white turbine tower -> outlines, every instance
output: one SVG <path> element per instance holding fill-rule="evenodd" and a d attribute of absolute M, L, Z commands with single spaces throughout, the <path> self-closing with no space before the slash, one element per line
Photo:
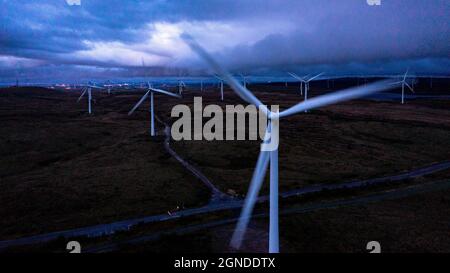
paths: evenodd
<path fill-rule="evenodd" d="M 146 93 L 144 95 L 132 109 L 128 114 L 128 115 L 132 115 L 135 111 L 149 96 L 150 94 L 150 103 L 151 123 L 151 128 L 150 130 L 151 136 L 155 136 L 154 114 L 154 93 L 157 93 L 167 95 L 172 97 L 181 98 L 181 96 L 177 94 L 174 94 L 170 92 L 164 90 L 158 89 L 153 88 L 151 84 L 149 82 L 148 84 L 148 89 Z"/>
<path fill-rule="evenodd" d="M 366 96 L 370 94 L 394 88 L 397 85 L 391 80 L 380 81 L 363 87 L 353 88 L 314 98 L 308 101 L 302 102 L 288 109 L 281 112 L 270 112 L 267 107 L 237 80 L 225 70 L 192 38 L 186 34 L 182 37 L 196 53 L 208 63 L 215 72 L 221 76 L 234 91 L 238 95 L 244 100 L 258 107 L 267 115 L 268 121 L 268 125 L 262 148 L 266 143 L 268 139 L 268 132 L 273 136 L 274 131 L 276 139 L 279 128 L 278 120 L 311 109 Z M 248 191 L 237 227 L 232 238 L 231 245 L 236 248 L 240 248 L 244 234 L 254 207 L 258 199 L 258 195 L 264 179 L 270 161 L 270 217 L 269 240 L 269 253 L 279 253 L 278 210 L 278 146 L 271 150 L 261 149 L 251 183 Z"/>
<path fill-rule="evenodd" d="M 108 95 L 111 95 L 111 90 L 113 86 L 111 82 L 111 81 L 108 80 L 105 86 L 104 84 L 104 87 L 106 87 Z"/>
<path fill-rule="evenodd" d="M 242 74 L 239 75 L 242 77 L 243 86 L 246 88 L 247 88 L 247 85 L 248 81 L 247 80 L 249 77 Z"/>
<path fill-rule="evenodd" d="M 300 95 L 303 95 L 303 85 L 305 82 L 304 78 L 303 78 L 299 76 L 294 73 L 289 72 L 287 73 L 293 77 L 293 78 L 297 79 L 300 83 Z"/>
<path fill-rule="evenodd" d="M 401 82 L 402 84 L 402 89 L 401 104 L 404 104 L 405 102 L 405 86 L 409 88 L 412 93 L 414 93 L 414 88 L 410 85 L 408 84 L 406 80 L 407 80 L 409 69 L 408 69 L 404 75 Z"/>
<path fill-rule="evenodd" d="M 224 80 L 218 76 L 216 74 L 215 76 L 219 81 L 220 88 L 221 94 L 221 101 L 225 100 L 224 99 Z"/>
<path fill-rule="evenodd" d="M 308 78 L 309 76 L 302 78 L 298 76 L 293 73 L 288 73 L 292 76 L 300 81 L 304 83 L 305 89 L 305 95 L 304 100 L 307 101 L 308 99 L 308 94 L 310 82 L 316 79 L 324 74 L 325 73 L 321 73 L 313 77 L 309 78 Z M 305 110 L 305 112 L 308 112 L 308 110 Z"/>
<path fill-rule="evenodd" d="M 80 102 L 83 97 L 87 92 L 88 95 L 88 113 L 91 114 L 92 114 L 92 89 L 104 89 L 104 88 L 96 86 L 91 83 L 83 87 L 82 92 L 82 93 L 78 99 L 77 102 Z"/>
<path fill-rule="evenodd" d="M 184 87 L 185 89 L 186 87 L 186 85 L 183 81 L 179 81 L 179 86 L 178 84 L 179 90 L 179 95 L 182 95 Z"/>

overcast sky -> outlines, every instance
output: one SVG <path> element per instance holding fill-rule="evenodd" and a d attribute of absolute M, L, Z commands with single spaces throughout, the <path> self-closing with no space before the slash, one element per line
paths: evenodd
<path fill-rule="evenodd" d="M 154 0 L 81 0 L 81 5 L 68 5 L 74 0 L 0 0 L 0 79 L 9 79 L 18 76 L 32 79 L 85 77 L 89 75 L 109 77 L 149 74 L 163 71 L 162 68 L 175 68 L 198 69 L 204 66 L 179 38 L 182 33 L 188 32 L 230 69 L 255 74 L 276 74 L 291 70 L 305 74 L 309 72 L 324 71 L 330 74 L 372 74 L 399 73 L 409 67 L 418 74 L 450 75 L 450 0 L 381 0 L 381 6 L 369 6 L 365 0 Z"/>

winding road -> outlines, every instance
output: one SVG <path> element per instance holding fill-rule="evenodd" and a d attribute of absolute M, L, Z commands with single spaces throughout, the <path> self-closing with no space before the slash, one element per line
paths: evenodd
<path fill-rule="evenodd" d="M 220 191 L 209 179 L 193 166 L 185 160 L 170 147 L 171 131 L 171 127 L 157 116 L 156 117 L 157 121 L 164 125 L 165 129 L 164 128 L 165 138 L 164 143 L 164 147 L 168 153 L 185 167 L 189 171 L 203 183 L 211 192 L 211 196 L 210 203 L 219 203 L 224 201 L 228 201 L 234 198 Z"/>
<path fill-rule="evenodd" d="M 321 202 L 285 209 L 280 211 L 280 215 L 300 214 L 312 212 L 325 209 L 331 209 L 346 206 L 352 206 L 363 205 L 382 201 L 399 199 L 418 194 L 450 189 L 450 180 L 438 181 L 425 184 L 419 185 L 376 193 L 364 196 L 325 202 Z M 118 241 L 84 249 L 83 252 L 88 253 L 99 253 L 116 251 L 125 245 L 133 245 L 157 240 L 164 236 L 171 234 L 174 235 L 181 235 L 220 226 L 232 224 L 238 221 L 240 219 L 235 217 L 202 224 L 199 224 L 182 227 L 155 233 L 130 239 Z M 251 215 L 253 219 L 258 218 L 265 218 L 269 216 L 269 214 L 265 212 Z"/>
<path fill-rule="evenodd" d="M 144 224 L 167 221 L 185 217 L 227 210 L 237 209 L 243 207 L 243 200 L 231 197 L 222 192 L 207 178 L 198 170 L 186 161 L 170 147 L 170 126 L 158 119 L 165 127 L 165 136 L 164 147 L 169 153 L 204 184 L 211 190 L 211 198 L 209 203 L 203 207 L 188 209 L 176 212 L 171 215 L 163 214 L 119 221 L 111 223 L 85 227 L 43 234 L 11 240 L 0 241 L 0 251 L 9 247 L 47 242 L 60 238 L 87 237 L 97 237 L 114 234 L 119 231 L 126 231 L 139 224 Z M 445 170 L 450 169 L 450 161 L 435 164 L 400 174 L 385 177 L 366 180 L 352 181 L 343 183 L 331 184 L 322 184 L 310 186 L 295 190 L 284 192 L 280 194 L 280 198 L 287 198 L 295 196 L 302 196 L 313 193 L 317 193 L 326 190 L 350 189 L 401 181 L 408 179 L 422 176 Z M 268 196 L 261 196 L 257 199 L 259 203 L 268 202 Z M 349 198 L 349 201 L 341 200 L 337 204 L 347 204 L 352 201 Z M 235 219 L 221 221 L 218 223 L 227 223 L 227 221 L 235 221 Z M 312 207 L 316 209 L 320 207 L 320 203 Z M 203 228 L 209 224 L 202 224 Z"/>

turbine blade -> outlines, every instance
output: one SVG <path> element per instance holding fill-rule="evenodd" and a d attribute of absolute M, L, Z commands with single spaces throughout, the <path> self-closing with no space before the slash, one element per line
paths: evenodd
<path fill-rule="evenodd" d="M 404 84 L 411 90 L 411 92 L 415 93 L 412 87 L 413 86 L 410 86 L 405 80 Z"/>
<path fill-rule="evenodd" d="M 87 88 L 86 87 L 81 90 L 84 90 L 78 99 L 77 102 L 79 102 L 86 93 L 87 92 Z"/>
<path fill-rule="evenodd" d="M 323 75 L 325 73 L 321 73 L 313 77 L 306 81 L 308 82 L 312 81 L 317 78 Z"/>
<path fill-rule="evenodd" d="M 153 92 L 163 94 L 173 97 L 180 98 L 181 98 L 183 97 L 178 94 L 175 94 L 164 90 L 152 88 L 148 88 Z"/>
<path fill-rule="evenodd" d="M 231 246 L 236 249 L 240 248 L 253 210 L 258 198 L 258 194 L 264 181 L 265 175 L 268 167 L 269 159 L 269 152 L 265 151 L 261 151 L 259 156 L 249 189 L 245 199 L 243 208 L 237 225 L 232 237 Z"/>
<path fill-rule="evenodd" d="M 395 82 L 392 80 L 383 80 L 365 86 L 355 87 L 348 89 L 321 96 L 315 98 L 309 99 L 294 106 L 280 113 L 279 116 L 281 118 L 293 115 L 297 113 L 333 104 L 340 102 L 354 99 L 366 96 L 375 93 L 396 88 L 401 84 Z"/>
<path fill-rule="evenodd" d="M 96 89 L 105 89 L 105 88 L 93 85 L 89 85 L 89 87 Z"/>
<path fill-rule="evenodd" d="M 294 78 L 302 82 L 303 82 L 303 79 L 297 75 L 293 73 L 289 72 L 287 73 L 292 76 Z"/>
<path fill-rule="evenodd" d="M 265 105 L 258 99 L 247 89 L 243 86 L 228 72 L 218 64 L 214 58 L 189 35 L 183 33 L 182 37 L 185 42 L 189 45 L 191 49 L 201 57 L 218 75 L 224 79 L 224 80 L 235 92 L 239 96 L 248 103 L 253 104 L 257 107 L 261 107 L 267 115 L 269 115 L 269 111 Z"/>
<path fill-rule="evenodd" d="M 305 79 L 309 78 L 311 74 L 309 74 L 303 77 L 304 82 L 305 80 Z"/>
<path fill-rule="evenodd" d="M 136 109 L 143 103 L 148 96 L 150 92 L 150 90 L 145 93 L 145 94 L 132 109 L 128 114 L 129 115 L 133 114 Z"/>
<path fill-rule="evenodd" d="M 409 70 L 409 68 L 408 68 L 404 76 L 403 81 L 407 81 L 406 80 Z"/>

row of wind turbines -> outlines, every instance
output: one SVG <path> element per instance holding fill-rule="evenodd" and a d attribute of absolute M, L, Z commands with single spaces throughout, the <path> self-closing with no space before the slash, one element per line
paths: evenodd
<path fill-rule="evenodd" d="M 173 97 L 182 98 L 183 93 L 187 88 L 186 82 L 179 81 L 177 87 L 178 85 L 178 94 L 171 93 L 171 92 L 160 89 L 154 88 L 148 81 L 147 86 L 148 86 L 147 91 L 142 98 L 130 112 L 129 115 L 131 115 L 149 96 L 151 105 L 150 109 L 151 115 L 151 136 L 155 136 L 154 123 L 154 109 L 153 111 L 154 103 L 154 93 L 162 94 Z M 106 84 L 102 87 L 96 85 L 90 82 L 86 85 L 82 86 L 81 93 L 80 97 L 78 98 L 77 102 L 81 101 L 83 97 L 87 95 L 88 109 L 88 114 L 92 115 L 92 106 L 93 98 L 92 93 L 93 89 L 100 90 L 107 90 L 108 95 L 110 95 L 111 91 L 114 86 L 110 83 Z M 220 76 L 215 75 L 215 78 L 219 81 L 221 101 L 224 101 L 224 80 L 219 77 Z M 243 79 L 243 84 L 246 85 L 247 83 L 247 77 L 242 75 Z M 201 83 L 201 91 L 203 91 L 203 80 Z"/>
<path fill-rule="evenodd" d="M 304 100 L 307 101 L 308 99 L 308 92 L 310 89 L 310 83 L 315 80 L 318 80 L 325 73 L 321 73 L 311 77 L 310 75 L 304 76 L 302 77 L 292 72 L 287 73 L 300 82 L 300 95 L 304 96 Z M 97 86 L 94 84 L 90 83 L 83 87 L 81 96 L 78 99 L 78 103 L 87 93 L 88 101 L 88 113 L 92 115 L 92 89 L 104 90 L 106 89 L 108 94 L 111 94 L 112 87 L 114 86 L 109 83 L 103 87 Z M 409 68 L 401 78 L 401 81 L 400 81 L 402 89 L 401 94 L 401 104 L 405 104 L 405 92 L 407 87 L 412 93 L 415 93 L 413 85 L 410 85 L 407 81 L 409 70 Z M 220 93 L 221 101 L 224 101 L 224 86 L 225 80 L 217 75 L 213 75 L 219 82 Z M 187 86 L 184 81 L 179 81 L 178 86 L 178 95 L 182 96 L 183 92 L 186 90 Z M 248 80 L 249 76 L 245 76 L 242 74 L 240 74 L 242 78 L 242 85 L 247 89 Z M 201 92 L 204 88 L 203 81 L 201 81 Z M 170 92 L 162 90 L 167 93 L 171 93 Z"/>
<path fill-rule="evenodd" d="M 314 76 L 307 75 L 302 77 L 292 72 L 288 72 L 288 74 L 299 82 L 300 82 L 300 95 L 304 97 L 304 101 L 308 101 L 308 92 L 310 89 L 310 83 L 315 80 L 319 80 L 324 73 L 321 73 Z M 95 85 L 90 82 L 81 89 L 82 93 L 78 100 L 79 103 L 83 97 L 87 94 L 88 100 L 88 113 L 92 115 L 92 89 L 105 90 L 105 88 L 110 96 L 111 91 L 114 86 L 109 82 L 102 87 Z M 414 85 L 407 82 L 408 74 L 410 69 L 408 69 L 405 74 L 401 76 L 401 80 L 399 81 L 401 84 L 401 104 L 405 104 L 405 92 L 408 88 L 410 92 L 414 93 Z M 225 80 L 216 74 L 214 76 L 218 81 L 220 91 L 220 95 L 221 101 L 224 101 L 224 86 Z M 186 83 L 182 81 L 178 81 L 178 95 L 182 96 L 183 92 L 187 89 Z M 249 82 L 250 76 L 246 76 L 242 74 L 239 74 L 242 79 L 242 84 L 246 89 Z M 200 84 L 200 89 L 203 93 L 204 87 L 203 80 Z M 167 93 L 171 93 L 170 92 L 162 90 Z M 306 109 L 305 112 L 309 112 Z"/>

